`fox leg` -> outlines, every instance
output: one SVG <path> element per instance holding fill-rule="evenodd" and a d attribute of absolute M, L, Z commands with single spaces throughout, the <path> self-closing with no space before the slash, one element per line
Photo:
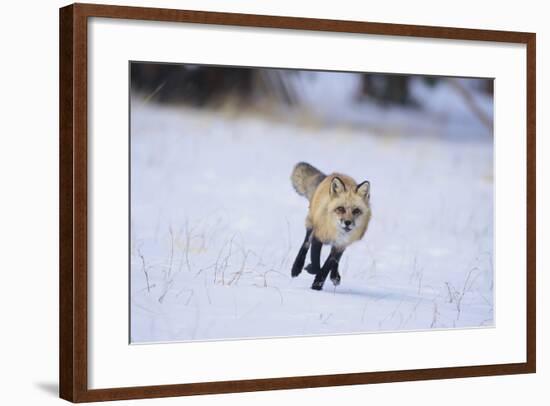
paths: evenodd
<path fill-rule="evenodd" d="M 337 274 L 339 278 L 338 270 L 337 272 L 338 263 L 343 253 L 343 250 L 341 251 L 332 246 L 331 252 L 328 257 L 323 266 L 317 273 L 312 285 L 312 289 L 317 290 L 322 290 L 325 281 L 330 271 L 331 273 L 331 280 L 334 272 L 335 280 Z M 313 257 L 312 259 L 312 265 L 313 263 Z M 332 270 L 336 269 L 336 271 Z"/>
<path fill-rule="evenodd" d="M 307 227 L 306 231 L 306 235 L 303 243 L 299 251 L 292 267 L 291 274 L 292 277 L 297 277 L 301 272 L 304 266 L 306 256 L 310 246 L 311 242 L 310 240 L 311 238 L 312 229 Z"/>
<path fill-rule="evenodd" d="M 311 262 L 308 266 L 308 272 L 313 274 L 317 274 L 321 272 L 320 258 L 321 256 L 322 243 L 314 236 L 312 236 L 311 247 Z"/>
<path fill-rule="evenodd" d="M 340 284 L 341 278 L 341 277 L 338 270 L 339 264 L 339 260 L 343 254 L 344 250 L 341 251 L 337 253 L 336 261 L 334 262 L 330 272 L 330 278 L 334 285 L 334 286 L 338 286 Z"/>

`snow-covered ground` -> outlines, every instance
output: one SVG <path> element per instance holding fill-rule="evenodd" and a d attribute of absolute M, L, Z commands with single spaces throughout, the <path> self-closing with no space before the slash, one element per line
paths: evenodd
<path fill-rule="evenodd" d="M 134 98 L 131 113 L 131 339 L 132 343 L 351 333 L 492 326 L 494 322 L 493 293 L 493 140 L 479 124 L 463 125 L 464 120 L 449 128 L 451 120 L 437 120 L 421 135 L 417 127 L 379 133 L 373 127 L 297 119 L 289 113 L 289 120 L 223 110 L 205 110 L 160 106 Z M 328 279 L 322 292 L 311 291 L 312 276 L 304 272 L 297 278 L 290 278 L 290 268 L 304 236 L 304 222 L 308 202 L 295 193 L 288 178 L 295 163 L 305 160 L 326 172 L 339 171 L 371 183 L 372 222 L 366 236 L 345 252 L 340 265 L 342 284 L 335 288 Z M 394 115 L 397 122 L 423 123 L 427 118 L 425 113 L 387 112 L 379 114 Z M 457 138 L 457 128 L 470 133 Z M 435 136 L 440 131 L 453 136 Z"/>

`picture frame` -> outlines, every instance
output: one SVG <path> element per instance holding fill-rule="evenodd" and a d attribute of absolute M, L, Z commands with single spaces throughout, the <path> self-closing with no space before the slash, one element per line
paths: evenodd
<path fill-rule="evenodd" d="M 60 230 L 60 310 L 59 377 L 61 398 L 74 402 L 84 402 L 209 394 L 363 384 L 531 373 L 536 372 L 536 175 L 536 35 L 532 33 L 333 20 L 163 9 L 84 4 L 73 4 L 60 9 L 60 194 L 59 198 Z M 171 24 L 199 24 L 207 26 L 323 32 L 327 35 L 341 33 L 387 37 L 402 37 L 422 39 L 452 40 L 470 42 L 520 44 L 526 46 L 525 75 L 526 79 L 525 114 L 526 165 L 524 171 L 526 191 L 524 216 L 526 226 L 525 269 L 517 270 L 525 275 L 525 335 L 524 362 L 375 371 L 210 381 L 100 388 L 91 388 L 89 384 L 89 352 L 90 334 L 94 333 L 87 322 L 94 305 L 90 302 L 89 263 L 94 260 L 89 253 L 89 211 L 90 166 L 102 165 L 90 155 L 89 144 L 89 21 L 93 18 L 101 18 L 113 21 L 146 21 Z"/>

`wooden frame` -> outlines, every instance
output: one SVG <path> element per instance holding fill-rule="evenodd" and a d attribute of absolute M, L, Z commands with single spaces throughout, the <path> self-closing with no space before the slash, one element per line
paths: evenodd
<path fill-rule="evenodd" d="M 535 33 L 529 33 L 345 21 L 161 9 L 82 4 L 75 4 L 60 9 L 60 296 L 60 397 L 73 402 L 99 401 L 284 389 L 451 378 L 530 373 L 536 371 L 536 229 L 535 148 L 536 108 Z M 527 213 L 527 301 L 526 362 L 522 363 L 409 370 L 230 381 L 90 390 L 87 384 L 87 197 L 87 17 L 97 17 L 276 28 L 432 38 L 503 42 L 527 44 L 527 95 L 526 99 L 527 123 Z"/>

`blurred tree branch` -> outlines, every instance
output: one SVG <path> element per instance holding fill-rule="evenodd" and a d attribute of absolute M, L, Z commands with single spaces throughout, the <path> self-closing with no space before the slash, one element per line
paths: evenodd
<path fill-rule="evenodd" d="M 493 128 L 493 119 L 486 114 L 477 103 L 472 93 L 472 91 L 462 84 L 458 79 L 454 78 L 447 78 L 448 82 L 451 86 L 463 99 L 465 103 L 484 126 L 490 130 L 494 129 Z"/>

